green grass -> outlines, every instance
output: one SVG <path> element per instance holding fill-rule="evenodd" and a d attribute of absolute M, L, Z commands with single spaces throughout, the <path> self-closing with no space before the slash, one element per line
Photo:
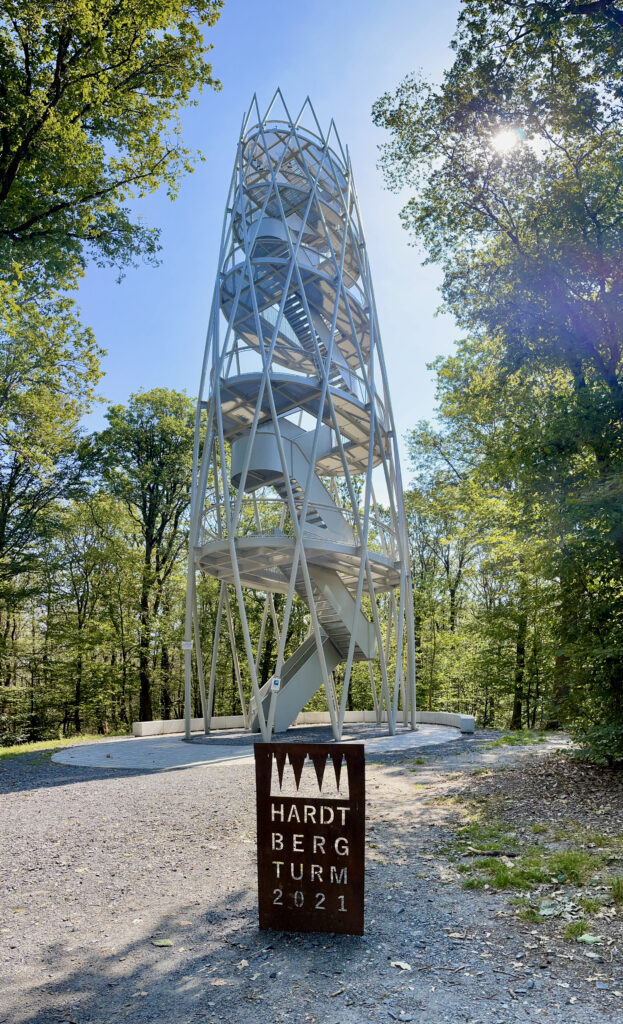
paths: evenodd
<path fill-rule="evenodd" d="M 95 740 L 107 738 L 96 734 L 83 734 L 68 738 L 40 741 L 20 744 L 4 747 L 0 747 L 0 759 L 10 758 L 40 752 L 53 752 L 64 747 Z M 124 734 L 113 734 L 116 735 L 126 735 Z"/>
<path fill-rule="evenodd" d="M 514 731 L 495 740 L 487 744 L 487 749 L 499 748 L 506 746 L 515 746 L 546 742 L 546 736 L 530 730 L 523 729 Z"/>
<path fill-rule="evenodd" d="M 612 879 L 610 883 L 613 898 L 617 904 L 623 903 L 623 874 Z"/>
<path fill-rule="evenodd" d="M 605 847 L 612 843 L 614 837 L 606 835 L 606 833 L 592 829 L 582 828 L 579 833 L 583 843 L 588 845 L 590 844 L 599 847 Z"/>
<path fill-rule="evenodd" d="M 476 860 L 474 867 L 485 873 L 487 880 L 492 887 L 499 890 L 506 890 L 513 889 L 528 890 L 547 881 L 549 877 L 546 868 L 541 859 L 522 856 L 511 866 L 501 862 L 499 858 L 490 857 Z"/>
<path fill-rule="evenodd" d="M 462 847 L 473 846 L 483 850 L 501 848 L 510 849 L 517 847 L 517 838 L 509 832 L 507 827 L 497 824 L 487 824 L 480 820 L 475 820 L 460 828 L 457 833 L 458 844 Z"/>
<path fill-rule="evenodd" d="M 587 923 L 583 920 L 578 920 L 569 923 L 564 930 L 564 938 L 571 940 L 576 940 L 587 931 Z"/>
<path fill-rule="evenodd" d="M 558 884 L 584 885 L 599 871 L 603 864 L 603 858 L 582 850 L 564 850 L 549 854 L 539 848 L 527 847 L 521 853 L 510 865 L 501 858 L 484 856 L 477 858 L 469 865 L 461 865 L 459 869 L 463 874 L 472 869 L 474 874 L 478 873 L 492 888 L 499 890 L 528 890 L 553 880 Z M 482 842 L 481 849 L 496 849 L 496 844 L 489 839 Z M 506 838 L 505 843 L 507 849 L 514 844 Z M 623 879 L 621 887 L 623 893 Z"/>
<path fill-rule="evenodd" d="M 485 882 L 483 878 L 478 877 L 474 877 L 462 883 L 462 887 L 465 889 L 480 889 L 484 888 Z"/>
<path fill-rule="evenodd" d="M 532 923 L 542 923 L 542 919 L 538 913 L 533 907 L 527 906 L 523 906 L 518 913 L 519 918 L 524 921 Z"/>
<path fill-rule="evenodd" d="M 623 874 L 611 874 L 620 870 L 620 864 L 612 864 L 623 852 L 623 837 L 594 830 L 571 818 L 559 822 L 536 821 L 514 827 L 511 819 L 497 817 L 498 813 L 508 815 L 508 806 L 495 794 L 485 795 L 481 804 L 475 794 L 471 799 L 462 794 L 462 823 L 444 845 L 442 853 L 455 867 L 463 890 L 504 892 L 506 901 L 515 906 L 517 918 L 534 926 L 548 927 L 570 941 L 578 941 L 590 934 L 591 920 L 614 902 L 620 911 L 623 906 Z M 540 912 L 543 899 L 555 893 L 560 902 L 560 911 L 553 916 Z M 543 741 L 543 735 L 526 740 L 525 733 L 503 738 L 497 744 Z M 570 899 L 574 901 L 576 912 L 581 908 L 582 918 L 569 921 L 569 915 L 561 912 Z M 445 797 L 436 802 L 450 803 L 449 797 Z M 561 886 L 567 894 L 562 897 Z"/>
<path fill-rule="evenodd" d="M 597 855 L 593 855 L 583 850 L 576 849 L 574 850 L 565 850 L 555 853 L 547 858 L 547 866 L 551 873 L 561 883 L 570 883 L 576 885 L 582 885 L 589 881 L 593 875 L 602 865 L 603 859 Z"/>
<path fill-rule="evenodd" d="M 468 823 L 457 831 L 455 839 L 448 847 L 446 852 L 452 860 L 476 850 L 482 855 L 462 859 L 458 867 L 459 873 L 472 875 L 462 884 L 469 888 L 481 888 L 485 883 L 497 890 L 516 891 L 528 891 L 536 886 L 553 882 L 578 886 L 586 884 L 605 864 L 604 853 L 575 847 L 552 851 L 540 845 L 521 845 L 516 834 L 509 831 L 507 826 L 475 820 Z M 511 859 L 498 856 L 488 856 L 486 852 L 499 850 L 518 855 Z M 623 900 L 623 876 L 620 880 L 621 899 Z M 592 912 L 587 905 L 586 912 Z"/>
<path fill-rule="evenodd" d="M 596 914 L 601 908 L 603 904 L 599 899 L 586 897 L 582 897 L 577 899 L 578 904 L 587 914 L 592 915 Z"/>

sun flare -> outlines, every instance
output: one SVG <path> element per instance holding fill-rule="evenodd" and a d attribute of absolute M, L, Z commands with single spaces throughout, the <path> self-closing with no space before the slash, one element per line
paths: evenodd
<path fill-rule="evenodd" d="M 492 138 L 491 143 L 494 149 L 499 153 L 503 155 L 509 152 L 519 143 L 521 136 L 518 130 L 514 128 L 506 128 L 501 130 Z"/>

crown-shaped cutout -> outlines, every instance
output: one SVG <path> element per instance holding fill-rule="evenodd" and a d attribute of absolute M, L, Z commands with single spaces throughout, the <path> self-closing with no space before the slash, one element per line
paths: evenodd
<path fill-rule="evenodd" d="M 312 799 L 349 799 L 349 784 L 347 763 L 343 754 L 329 750 L 319 754 L 307 755 L 303 749 L 300 754 L 273 752 L 271 771 L 271 796 L 290 797 L 300 797 Z"/>

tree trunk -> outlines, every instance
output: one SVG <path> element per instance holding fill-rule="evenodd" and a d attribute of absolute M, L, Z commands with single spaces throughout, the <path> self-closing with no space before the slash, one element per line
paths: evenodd
<path fill-rule="evenodd" d="M 171 709 L 172 703 L 170 694 L 171 676 L 171 667 L 167 643 L 163 643 L 161 650 L 161 667 L 162 679 L 161 702 L 161 712 L 163 720 L 169 720 L 171 716 Z"/>
<path fill-rule="evenodd" d="M 83 663 L 82 654 L 77 658 L 74 702 L 74 726 L 76 733 L 80 734 L 81 728 L 80 707 L 82 696 L 82 681 Z"/>
<path fill-rule="evenodd" d="M 264 648 L 260 670 L 260 689 L 268 681 L 270 674 L 270 669 L 272 664 L 274 647 L 274 632 L 272 619 L 270 616 L 267 621 L 264 644 Z"/>
<path fill-rule="evenodd" d="M 150 591 L 148 578 L 149 566 L 145 565 L 141 592 L 140 613 L 139 662 L 139 674 L 140 692 L 139 715 L 140 721 L 153 721 L 151 694 L 151 674 L 150 651 L 151 642 Z"/>
<path fill-rule="evenodd" d="M 568 674 L 569 670 L 569 661 L 568 657 L 565 653 L 559 652 L 555 655 L 554 670 L 554 677 L 552 697 L 550 711 L 551 716 L 546 723 L 545 729 L 558 729 L 561 725 L 558 714 L 561 706 L 569 694 Z"/>
<path fill-rule="evenodd" d="M 525 647 L 527 627 L 527 615 L 521 614 L 518 621 L 518 625 L 516 645 L 516 655 L 513 702 L 513 709 L 510 727 L 512 729 L 521 729 L 522 725 L 522 718 L 523 700 L 524 696 L 523 689 L 525 665 Z"/>
<path fill-rule="evenodd" d="M 449 622 L 450 632 L 454 634 L 456 627 L 457 608 L 456 605 L 456 586 L 449 586 Z"/>

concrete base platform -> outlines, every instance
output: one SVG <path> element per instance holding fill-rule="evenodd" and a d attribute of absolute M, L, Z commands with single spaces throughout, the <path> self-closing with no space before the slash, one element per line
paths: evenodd
<path fill-rule="evenodd" d="M 433 712 L 417 710 L 416 715 L 417 724 L 448 726 L 459 729 L 462 733 L 471 734 L 475 729 L 475 720 L 473 716 L 456 713 L 437 711 Z M 168 720 L 138 721 L 133 723 L 133 735 L 141 737 L 185 733 L 185 723 L 183 719 Z M 210 731 L 221 731 L 242 730 L 245 724 L 243 715 L 213 716 L 210 723 Z M 298 716 L 290 731 L 306 725 L 330 725 L 330 716 L 328 712 L 302 712 Z M 375 711 L 363 711 L 346 711 L 344 719 L 346 726 L 365 724 L 373 726 L 377 724 Z M 202 718 L 191 718 L 191 730 L 203 732 L 204 723 Z M 387 713 L 383 712 L 381 722 L 387 723 Z"/>
<path fill-rule="evenodd" d="M 253 758 L 253 745 L 258 739 L 247 734 L 234 731 L 214 737 L 201 735 L 193 736 L 193 742 L 187 744 L 178 736 L 167 736 L 105 740 L 64 748 L 53 755 L 52 760 L 59 764 L 98 768 L 126 769 L 142 771 L 163 771 L 204 766 L 225 766 L 235 763 L 250 762 Z M 373 754 L 415 750 L 430 745 L 450 742 L 461 738 L 461 730 L 444 726 L 422 725 L 415 731 L 401 728 L 394 737 L 381 732 L 378 728 L 361 726 L 346 730 L 341 742 L 365 742 L 366 752 Z M 329 729 L 305 725 L 275 737 L 275 741 L 333 742 Z"/>

